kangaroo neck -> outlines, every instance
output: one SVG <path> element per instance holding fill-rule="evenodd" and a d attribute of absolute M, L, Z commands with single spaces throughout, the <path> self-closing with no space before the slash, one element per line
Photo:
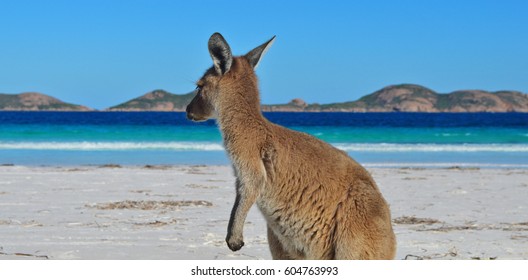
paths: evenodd
<path fill-rule="evenodd" d="M 267 122 L 261 112 L 257 89 L 252 92 L 231 92 L 229 93 L 233 100 L 226 100 L 217 110 L 218 115 L 217 122 L 221 131 L 224 142 L 230 154 L 231 147 L 238 145 L 248 145 L 245 142 L 265 131 L 267 126 Z"/>

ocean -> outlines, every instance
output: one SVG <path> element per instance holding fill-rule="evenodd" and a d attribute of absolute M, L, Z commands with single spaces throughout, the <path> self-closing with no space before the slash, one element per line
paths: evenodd
<path fill-rule="evenodd" d="M 528 168 L 528 114 L 520 113 L 295 113 L 273 112 L 264 114 L 272 122 L 313 135 L 345 151 L 363 165 L 375 167 L 441 167 Z M 0 164 L 40 166 L 70 166 L 110 164 L 129 165 L 223 164 L 230 163 L 222 146 L 220 133 L 213 119 L 203 123 L 196 123 L 186 120 L 185 113 L 175 112 L 0 112 Z"/>

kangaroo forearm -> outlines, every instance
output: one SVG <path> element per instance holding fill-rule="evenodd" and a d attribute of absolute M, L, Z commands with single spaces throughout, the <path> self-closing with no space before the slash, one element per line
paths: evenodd
<path fill-rule="evenodd" d="M 261 182 L 255 184 L 249 185 L 241 183 L 237 179 L 237 194 L 234 205 L 232 210 L 228 227 L 226 241 L 230 249 L 235 251 L 239 249 L 244 245 L 243 238 L 243 229 L 246 218 L 249 211 L 252 206 L 256 201 L 260 193 L 261 189 Z"/>

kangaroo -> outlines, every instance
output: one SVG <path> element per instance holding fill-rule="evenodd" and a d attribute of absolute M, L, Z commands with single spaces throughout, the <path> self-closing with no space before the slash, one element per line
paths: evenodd
<path fill-rule="evenodd" d="M 244 247 L 243 228 L 248 211 L 256 202 L 267 223 L 267 233 L 269 246 L 273 259 L 394 259 L 396 243 L 391 223 L 390 210 L 372 177 L 363 167 L 342 151 L 310 135 L 285 128 L 269 121 L 261 114 L 258 84 L 255 69 L 263 56 L 275 40 L 275 36 L 243 56 L 233 57 L 230 47 L 222 35 L 216 32 L 209 38 L 208 47 L 213 64 L 197 82 L 196 95 L 186 108 L 187 118 L 193 121 L 203 121 L 216 117 L 226 151 L 231 161 L 236 179 L 236 196 L 228 225 L 226 243 L 233 252 Z"/>

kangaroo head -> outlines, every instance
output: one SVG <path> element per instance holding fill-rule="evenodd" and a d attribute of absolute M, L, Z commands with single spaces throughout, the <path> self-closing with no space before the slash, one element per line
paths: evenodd
<path fill-rule="evenodd" d="M 265 52 L 269 49 L 275 38 L 275 36 L 265 43 L 252 50 L 245 55 L 240 57 L 233 57 L 231 50 L 227 42 L 220 33 L 215 33 L 209 38 L 208 45 L 209 52 L 213 61 L 213 66 L 206 71 L 196 84 L 195 96 L 186 109 L 188 119 L 195 121 L 204 121 L 213 117 L 217 114 L 221 104 L 234 97 L 235 93 L 239 88 L 243 88 L 245 83 L 252 80 L 256 81 L 254 70 L 258 65 Z"/>

